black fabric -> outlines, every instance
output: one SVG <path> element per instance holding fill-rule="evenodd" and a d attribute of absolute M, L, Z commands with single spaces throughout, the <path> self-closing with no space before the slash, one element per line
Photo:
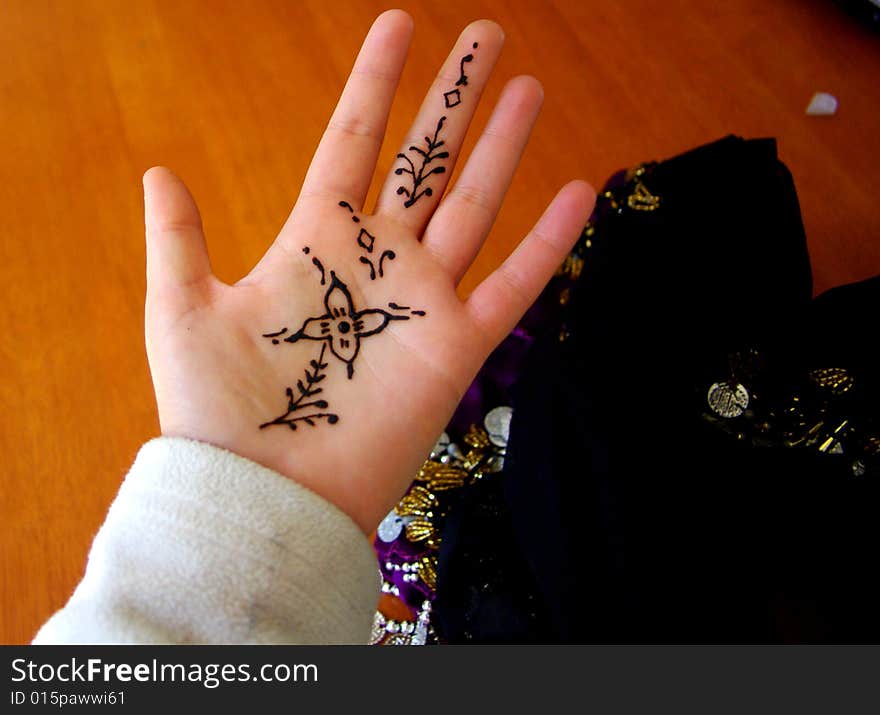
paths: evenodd
<path fill-rule="evenodd" d="M 772 140 L 749 141 L 731 137 L 652 166 L 643 181 L 662 201 L 657 211 L 639 212 L 601 202 L 584 271 L 566 311 L 533 346 L 514 391 L 514 415 L 503 476 L 478 493 L 463 493 L 461 509 L 444 531 L 434 620 L 448 641 L 651 642 L 859 642 L 880 640 L 876 578 L 880 475 L 855 476 L 849 457 L 738 438 L 705 419 L 707 387 L 730 374 L 731 354 L 758 349 L 760 358 L 748 376 L 765 401 L 801 389 L 806 373 L 817 367 L 845 367 L 856 385 L 837 408 L 877 434 L 879 356 L 872 326 L 880 312 L 880 279 L 835 289 L 812 301 L 810 266 L 795 188 Z M 493 517 L 478 506 L 495 489 Z M 561 342 L 560 328 L 571 334 Z"/>

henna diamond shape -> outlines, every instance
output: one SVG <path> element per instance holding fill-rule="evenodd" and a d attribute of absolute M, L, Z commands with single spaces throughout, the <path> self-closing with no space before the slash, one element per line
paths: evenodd
<path fill-rule="evenodd" d="M 372 253 L 375 237 L 364 228 L 361 229 L 357 239 L 357 243 L 369 253 Z"/>
<path fill-rule="evenodd" d="M 461 98 L 459 89 L 454 89 L 444 93 L 445 104 L 447 108 L 451 108 L 456 106 L 461 103 Z"/>

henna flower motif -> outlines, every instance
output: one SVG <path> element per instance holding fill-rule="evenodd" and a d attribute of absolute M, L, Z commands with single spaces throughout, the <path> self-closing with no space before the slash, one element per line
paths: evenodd
<path fill-rule="evenodd" d="M 331 271 L 331 282 L 324 298 L 326 313 L 321 316 L 307 319 L 299 331 L 285 338 L 286 342 L 293 343 L 303 339 L 328 341 L 331 352 L 346 364 L 349 380 L 353 375 L 353 363 L 358 354 L 361 339 L 380 333 L 392 320 L 410 320 L 409 315 L 395 315 L 380 309 L 367 309 L 358 311 L 354 308 L 349 290 L 345 284 Z"/>

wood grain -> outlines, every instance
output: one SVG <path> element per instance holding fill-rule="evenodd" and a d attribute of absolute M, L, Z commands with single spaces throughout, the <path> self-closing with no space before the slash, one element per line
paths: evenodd
<path fill-rule="evenodd" d="M 142 338 L 143 262 L 141 175 L 151 164 L 169 164 L 187 181 L 201 205 L 216 272 L 233 281 L 254 266 L 285 218 L 363 35 L 384 4 L 377 1 L 215 0 L 7 0 L 0 5 L 0 267 L 3 290 L 0 330 L 3 477 L 0 481 L 3 538 L 0 544 L 0 642 L 27 642 L 45 619 L 64 602 L 81 575 L 88 546 L 140 444 L 158 432 Z M 598 184 L 619 167 L 667 156 L 728 133 L 779 137 L 780 153 L 795 175 L 807 228 L 817 290 L 879 273 L 880 41 L 828 2 L 804 0 L 735 0 L 721 4 L 681 0 L 569 1 L 402 1 L 416 20 L 416 37 L 377 174 L 387 172 L 404 131 L 443 56 L 465 21 L 485 15 L 504 24 L 508 45 L 476 121 L 483 122 L 504 80 L 522 72 L 537 74 L 548 94 L 542 118 L 489 245 L 465 281 L 465 290 L 509 252 L 559 185 L 576 176 Z M 814 90 L 832 91 L 841 102 L 834 119 L 807 118 L 803 110 Z"/>

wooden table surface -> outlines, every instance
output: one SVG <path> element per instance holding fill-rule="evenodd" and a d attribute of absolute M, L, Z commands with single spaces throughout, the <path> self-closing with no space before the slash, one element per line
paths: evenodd
<path fill-rule="evenodd" d="M 256 263 L 285 218 L 369 22 L 386 6 L 377 0 L 303 2 L 287 0 L 0 0 L 0 274 L 3 296 L 0 323 L 2 432 L 0 579 L 0 642 L 26 642 L 78 583 L 91 539 L 139 446 L 158 431 L 143 343 L 144 262 L 140 176 L 158 162 L 172 167 L 189 183 L 202 209 L 215 268 L 222 279 L 234 281 Z M 807 230 L 817 290 L 880 273 L 880 39 L 824 0 L 733 0 L 724 3 L 678 0 L 554 0 L 459 0 L 404 2 L 416 21 L 416 35 L 379 165 L 382 176 L 441 58 L 464 23 L 482 16 L 498 20 L 507 30 L 507 46 L 477 120 L 483 121 L 504 80 L 518 73 L 535 73 L 545 84 L 547 98 L 542 118 L 488 247 L 464 283 L 466 289 L 507 254 L 560 183 L 580 176 L 600 185 L 614 170 L 646 160 L 663 158 L 729 133 L 778 137 L 781 156 L 794 172 Z M 805 105 L 815 90 L 830 91 L 841 100 L 837 117 L 821 119 L 804 116 Z"/>

